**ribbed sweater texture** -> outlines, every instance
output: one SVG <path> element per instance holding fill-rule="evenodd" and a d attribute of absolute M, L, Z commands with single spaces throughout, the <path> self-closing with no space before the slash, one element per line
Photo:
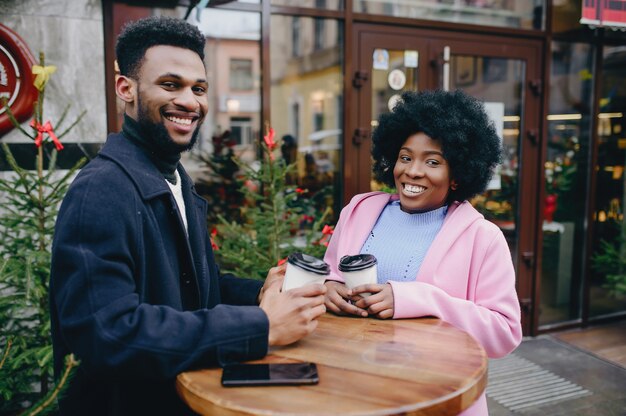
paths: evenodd
<path fill-rule="evenodd" d="M 407 213 L 402 211 L 398 199 L 389 203 L 382 212 L 364 244 L 361 250 L 361 254 L 373 254 L 377 259 L 377 279 L 379 284 L 385 283 L 389 280 L 396 281 L 414 281 L 425 256 L 434 239 L 441 228 L 447 212 L 447 206 L 421 213 Z"/>
<path fill-rule="evenodd" d="M 125 114 L 122 129 L 125 136 L 144 150 L 168 182 L 176 185 L 176 179 L 175 172 L 181 157 L 180 153 L 171 154 L 159 148 L 157 143 L 145 132 L 137 121 Z"/>

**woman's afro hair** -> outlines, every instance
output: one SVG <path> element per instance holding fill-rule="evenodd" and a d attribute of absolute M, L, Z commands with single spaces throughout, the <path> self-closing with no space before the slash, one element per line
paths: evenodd
<path fill-rule="evenodd" d="M 204 61 L 204 55 L 205 37 L 197 27 L 177 18 L 158 16 L 154 16 L 135 21 L 125 25 L 117 40 L 116 47 L 116 56 L 121 75 L 136 78 L 146 52 L 151 47 L 161 45 L 173 46 L 188 49 L 196 53 Z"/>
<path fill-rule="evenodd" d="M 440 143 L 444 157 L 449 164 L 451 178 L 457 182 L 457 190 L 450 190 L 447 202 L 467 200 L 484 191 L 502 155 L 500 139 L 481 102 L 459 90 L 452 92 L 438 91 L 405 92 L 391 112 L 380 115 L 378 127 L 374 130 L 372 153 L 374 161 L 373 170 L 375 178 L 387 186 L 395 187 L 393 170 L 401 147 L 410 136 L 421 132 Z"/>

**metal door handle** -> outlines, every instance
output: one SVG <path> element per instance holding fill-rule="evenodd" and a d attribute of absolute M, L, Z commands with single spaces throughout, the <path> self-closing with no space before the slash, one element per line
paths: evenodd
<path fill-rule="evenodd" d="M 522 255 L 522 261 L 529 267 L 533 267 L 534 265 L 535 256 L 534 252 L 528 251 L 524 251 L 526 252 L 522 252 L 521 257 Z"/>
<path fill-rule="evenodd" d="M 360 88 L 368 81 L 369 77 L 369 73 L 365 71 L 361 70 L 359 70 L 355 72 L 353 79 L 353 86 L 356 88 Z"/>
<path fill-rule="evenodd" d="M 353 134 L 352 140 L 355 145 L 359 145 L 369 138 L 370 133 L 368 129 L 360 128 L 356 128 Z"/>

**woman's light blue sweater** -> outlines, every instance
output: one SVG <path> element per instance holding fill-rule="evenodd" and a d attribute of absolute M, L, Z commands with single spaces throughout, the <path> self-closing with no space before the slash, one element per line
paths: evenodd
<path fill-rule="evenodd" d="M 383 284 L 389 280 L 398 281 L 411 281 L 415 279 L 424 258 L 430 246 L 441 227 L 447 212 L 447 205 L 428 212 L 410 214 L 401 210 L 400 201 L 396 200 L 390 202 L 381 213 L 361 250 L 361 254 L 373 254 L 377 259 L 378 284 Z"/>

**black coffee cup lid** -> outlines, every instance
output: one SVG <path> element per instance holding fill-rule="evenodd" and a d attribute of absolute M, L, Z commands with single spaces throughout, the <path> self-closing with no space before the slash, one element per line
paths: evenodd
<path fill-rule="evenodd" d="M 303 253 L 297 252 L 298 253 L 293 253 L 288 256 L 288 262 L 301 268 L 307 271 L 321 275 L 330 275 L 330 269 L 329 265 L 325 262 L 317 258 Z"/>
<path fill-rule="evenodd" d="M 360 254 L 358 255 L 347 255 L 342 257 L 337 268 L 341 271 L 349 272 L 363 270 L 373 266 L 378 262 L 375 256 L 370 254 Z"/>

